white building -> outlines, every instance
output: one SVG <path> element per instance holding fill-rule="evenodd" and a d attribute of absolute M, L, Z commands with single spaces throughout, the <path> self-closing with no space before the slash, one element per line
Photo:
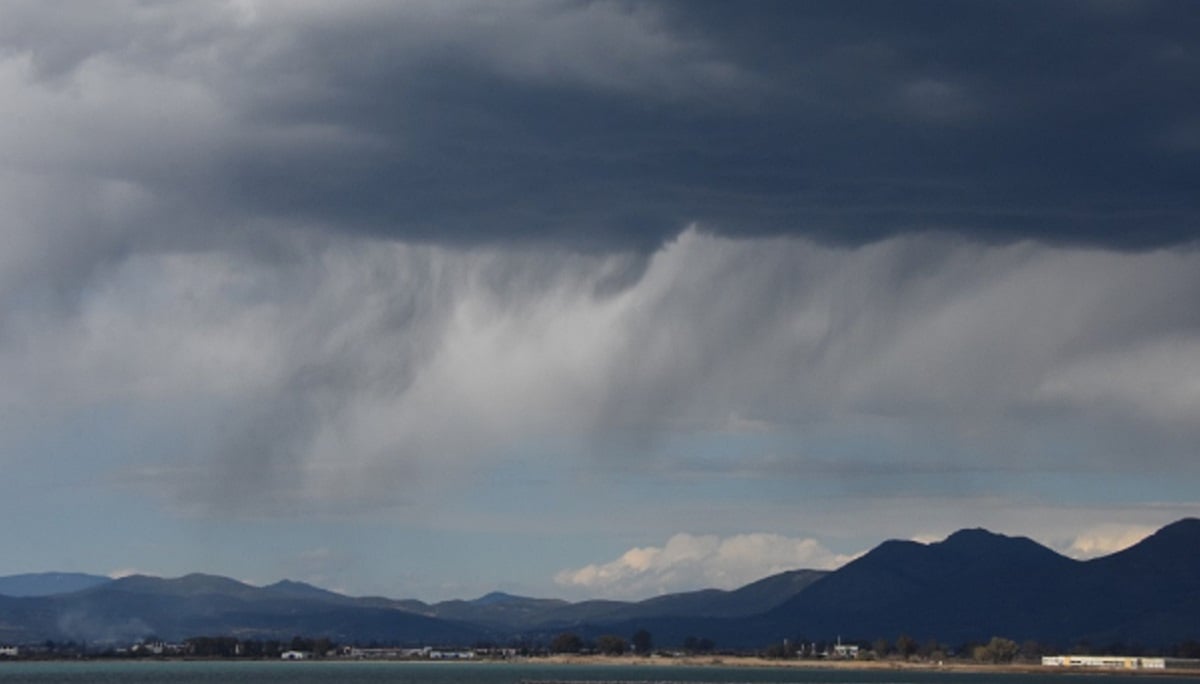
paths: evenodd
<path fill-rule="evenodd" d="M 429 652 L 428 657 L 435 660 L 461 660 L 474 659 L 476 654 L 472 651 L 445 651 L 433 650 Z"/>
<path fill-rule="evenodd" d="M 0 657 L 19 657 L 19 648 L 15 646 L 0 646 Z"/>
<path fill-rule="evenodd" d="M 1112 669 L 1166 669 L 1166 659 L 1159 657 L 1103 656 L 1073 655 L 1065 656 L 1043 656 L 1042 661 L 1042 666 Z"/>

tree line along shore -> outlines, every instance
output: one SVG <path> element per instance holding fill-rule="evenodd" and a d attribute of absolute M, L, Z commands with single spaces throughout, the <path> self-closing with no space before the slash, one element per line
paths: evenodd
<path fill-rule="evenodd" d="M 1189 640 L 1159 650 L 1113 643 L 1099 648 L 1083 642 L 1062 650 L 1032 641 L 1020 643 L 1003 637 L 951 647 L 932 639 L 922 642 L 903 634 L 894 639 L 880 638 L 870 641 L 832 641 L 782 640 L 756 650 L 721 650 L 710 638 L 687 637 L 680 646 L 656 647 L 651 633 L 638 629 L 630 638 L 608 633 L 588 640 L 573 632 L 562 632 L 547 640 L 514 641 L 503 645 L 482 642 L 471 646 L 404 646 L 392 644 L 340 644 L 327 637 L 294 637 L 289 640 L 245 639 L 229 636 L 197 636 L 173 644 L 151 637 L 127 645 L 52 641 L 22 646 L 0 646 L 0 660 L 134 659 L 359 660 L 512 662 L 519 661 L 565 664 L 755 667 L 812 667 L 866 669 L 945 669 L 963 671 L 1068 671 L 1069 667 L 1049 668 L 1043 661 L 1044 656 L 1080 656 L 1073 661 L 1098 664 L 1090 670 L 1111 669 L 1152 673 L 1172 672 L 1200 676 L 1200 642 Z M 1155 666 L 1141 667 L 1154 660 Z"/>

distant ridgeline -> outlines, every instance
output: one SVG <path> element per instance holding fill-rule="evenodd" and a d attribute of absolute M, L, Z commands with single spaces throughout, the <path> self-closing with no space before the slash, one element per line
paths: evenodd
<path fill-rule="evenodd" d="M 60 573 L 0 577 L 0 645 L 88 644 L 92 648 L 183 642 L 190 637 L 239 635 L 233 642 L 286 645 L 297 635 L 331 644 L 398 647 L 490 645 L 544 650 L 568 634 L 570 647 L 623 649 L 764 650 L 781 657 L 835 655 L 836 636 L 859 657 L 971 654 L 999 661 L 1021 654 L 1031 658 L 1073 649 L 1098 655 L 1133 650 L 1146 654 L 1200 657 L 1200 520 L 1184 518 L 1122 552 L 1084 562 L 1070 559 L 1023 537 L 1007 537 L 979 529 L 959 531 L 938 544 L 890 540 L 834 572 L 798 570 L 775 575 L 733 591 L 711 590 L 665 595 L 638 602 L 537 599 L 494 593 L 472 601 L 425 602 L 377 597 L 350 597 L 294 581 L 258 588 L 222 577 L 195 574 L 175 579 L 135 576 L 120 579 Z"/>
<path fill-rule="evenodd" d="M 0 577 L 0 595 L 12 597 L 28 597 L 49 596 L 74 592 L 98 586 L 112 581 L 110 577 L 78 573 L 47 572 L 15 575 Z"/>

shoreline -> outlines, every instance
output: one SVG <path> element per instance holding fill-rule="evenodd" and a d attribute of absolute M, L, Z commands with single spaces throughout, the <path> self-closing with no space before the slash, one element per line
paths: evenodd
<path fill-rule="evenodd" d="M 1200 679 L 1200 668 L 1129 669 L 1121 668 L 1045 666 L 1031 663 L 995 664 L 962 661 L 918 662 L 905 661 L 773 659 L 756 656 L 722 655 L 659 657 L 580 655 L 557 654 L 546 656 L 521 657 L 510 659 L 448 659 L 326 658 L 291 661 L 272 659 L 176 657 L 129 659 L 84 658 L 80 659 L 0 659 L 0 673 L 6 663 L 52 663 L 73 662 L 110 663 L 167 663 L 171 662 L 210 663 L 278 663 L 302 667 L 307 664 L 339 664 L 372 663 L 437 667 L 455 665 L 499 666 L 546 665 L 565 667 L 591 667 L 610 668 L 614 670 L 640 668 L 752 669 L 767 670 L 832 670 L 852 672 L 940 672 L 965 674 L 1072 676 L 1136 676 Z M 561 678 L 538 684 L 603 684 L 599 682 Z M 640 684 L 640 680 L 620 680 L 606 680 L 606 684 Z"/>
<path fill-rule="evenodd" d="M 1004 664 L 977 663 L 961 661 L 922 662 L 890 660 L 836 660 L 772 659 L 755 656 L 695 656 L 665 657 L 552 655 L 544 657 L 531 658 L 522 662 L 564 665 L 593 666 L 694 667 L 766 669 L 797 669 L 863 671 L 916 671 L 991 674 L 1102 675 L 1163 676 L 1200 678 L 1200 669 L 1167 668 L 1163 669 L 1115 669 L 1092 667 L 1054 667 L 1028 663 Z"/>

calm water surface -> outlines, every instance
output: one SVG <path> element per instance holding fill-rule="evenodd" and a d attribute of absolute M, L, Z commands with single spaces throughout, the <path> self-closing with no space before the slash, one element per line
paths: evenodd
<path fill-rule="evenodd" d="M 1164 677 L 1148 678 L 1100 674 L 1056 675 L 943 673 L 914 671 L 848 671 L 844 670 L 651 667 L 621 665 L 600 667 L 524 664 L 475 663 L 301 662 L 97 662 L 0 663 L 0 684 L 118 684 L 211 684 L 221 682 L 240 684 L 294 683 L 299 684 L 372 683 L 417 684 L 515 684 L 545 682 L 590 682 L 652 684 L 1044 684 L 1167 684 L 1171 682 L 1195 683 L 1196 679 Z"/>

